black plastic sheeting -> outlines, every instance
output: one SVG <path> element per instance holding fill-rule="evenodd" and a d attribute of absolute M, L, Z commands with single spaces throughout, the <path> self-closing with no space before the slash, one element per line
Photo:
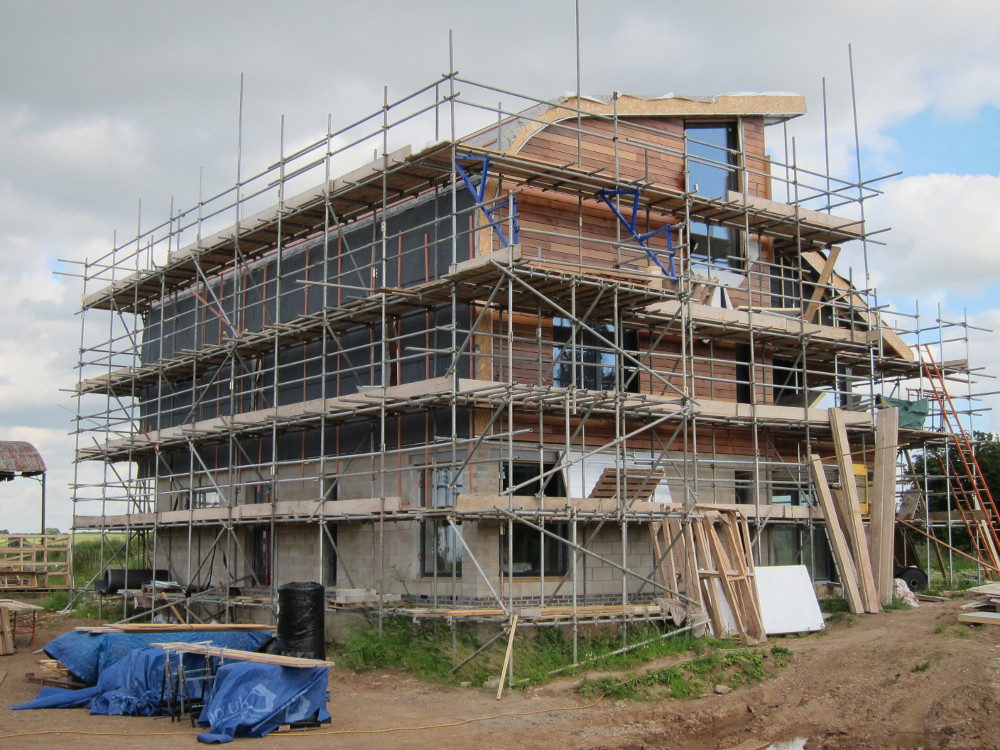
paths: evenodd
<path fill-rule="evenodd" d="M 294 582 L 278 587 L 278 612 L 276 637 L 265 645 L 264 650 L 269 653 L 321 660 L 325 659 L 324 627 L 325 623 L 325 587 L 317 582 Z"/>

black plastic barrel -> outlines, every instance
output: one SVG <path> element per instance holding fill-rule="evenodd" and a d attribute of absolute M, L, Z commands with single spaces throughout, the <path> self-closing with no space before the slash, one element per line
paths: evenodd
<path fill-rule="evenodd" d="M 325 642 L 324 637 L 325 615 L 325 589 L 322 584 L 315 582 L 295 582 L 279 586 L 278 595 L 277 632 L 275 642 L 268 647 L 268 652 L 304 658 L 325 659 Z"/>

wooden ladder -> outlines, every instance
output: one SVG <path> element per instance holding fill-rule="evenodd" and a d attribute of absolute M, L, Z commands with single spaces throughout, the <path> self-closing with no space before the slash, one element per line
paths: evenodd
<path fill-rule="evenodd" d="M 975 454 L 972 442 L 958 415 L 945 383 L 945 374 L 935 361 L 928 345 L 922 345 L 921 367 L 930 387 L 930 391 L 940 410 L 943 427 L 952 440 L 958 460 L 957 477 L 952 495 L 955 499 L 957 508 L 967 528 L 977 555 L 980 559 L 989 563 L 995 568 L 1000 568 L 1000 536 L 998 530 L 1000 515 Z M 985 575 L 992 579 L 998 575 L 994 570 L 984 568 Z M 942 473 L 947 472 L 944 463 L 939 457 Z M 976 517 L 976 510 L 982 514 L 982 521 Z"/>

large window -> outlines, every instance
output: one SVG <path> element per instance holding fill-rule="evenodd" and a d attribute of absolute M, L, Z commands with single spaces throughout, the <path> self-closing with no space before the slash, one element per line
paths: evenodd
<path fill-rule="evenodd" d="M 562 576 L 569 570 L 570 548 L 565 544 L 531 527 L 515 522 L 512 528 L 513 537 L 509 548 L 504 532 L 500 537 L 500 556 L 502 573 L 515 577 L 539 577 Z M 546 529 L 564 539 L 569 537 L 569 524 L 565 522 L 550 522 L 544 525 Z M 508 565 L 508 558 L 512 552 L 512 562 Z M 501 526 L 502 532 L 506 531 L 507 526 Z"/>
<path fill-rule="evenodd" d="M 591 328 L 578 326 L 574 337 L 574 325 L 569 319 L 556 317 L 553 321 L 554 358 L 556 362 L 554 370 L 554 384 L 561 387 L 575 386 L 582 389 L 610 391 L 619 389 L 617 366 L 621 364 L 621 390 L 628 392 L 638 392 L 638 377 L 634 363 L 622 356 L 597 337 L 599 336 L 613 343 L 616 339 L 615 325 L 606 324 L 595 325 Z M 620 346 L 627 351 L 635 351 L 639 344 L 636 330 L 622 328 Z"/>
<path fill-rule="evenodd" d="M 503 574 L 518 577 L 561 576 L 569 570 L 570 549 L 567 545 L 540 531 L 524 524 L 515 522 L 512 527 L 512 536 L 509 543 L 506 537 L 507 526 L 501 526 L 500 545 L 501 570 Z M 562 470 L 555 470 L 555 464 L 516 461 L 501 463 L 501 491 L 521 495 L 545 495 L 555 497 L 565 497 L 566 493 Z M 565 539 L 569 537 L 569 525 L 563 521 L 544 525 L 547 530 Z"/>
<path fill-rule="evenodd" d="M 454 528 L 444 519 L 429 519 L 422 524 L 421 571 L 423 576 L 444 575 L 462 575 L 462 545 L 459 536 L 462 527 Z M 455 475 L 455 468 L 448 466 L 428 466 L 423 469 L 422 484 L 424 508 L 448 508 L 454 506 L 454 491 L 451 486 Z"/>
<path fill-rule="evenodd" d="M 688 123 L 685 128 L 686 148 L 687 190 L 698 195 L 710 198 L 728 199 L 728 192 L 739 189 L 735 155 L 737 146 L 736 127 L 735 123 Z M 726 266 L 742 270 L 741 249 L 738 229 L 700 221 L 691 221 L 689 235 L 689 258 L 692 266 Z"/>

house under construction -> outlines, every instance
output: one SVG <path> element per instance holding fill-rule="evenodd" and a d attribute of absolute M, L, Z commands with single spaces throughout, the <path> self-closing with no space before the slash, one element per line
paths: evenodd
<path fill-rule="evenodd" d="M 868 245 L 862 205 L 877 194 L 871 182 L 839 180 L 770 156 L 764 136 L 807 111 L 802 97 L 787 95 L 575 97 L 540 102 L 450 75 L 278 160 L 272 167 L 142 233 L 86 266 L 80 363 L 75 528 L 122 532 L 182 586 L 240 619 L 289 581 L 316 580 L 331 588 L 330 602 L 425 614 L 462 611 L 484 618 L 553 611 L 569 623 L 674 617 L 672 603 L 712 608 L 711 591 L 731 588 L 730 605 L 757 565 L 805 564 L 816 582 L 838 580 L 819 495 L 826 483 L 863 513 L 878 495 L 891 529 L 898 494 L 916 497 L 917 527 L 968 525 L 981 556 L 996 565 L 996 530 L 981 498 L 936 520 L 927 513 L 925 487 L 904 461 L 907 450 L 964 436 L 974 396 L 966 362 L 943 361 L 943 342 L 963 339 L 966 325 L 886 313 L 836 265 L 843 244 Z M 879 436 L 875 403 L 885 397 L 905 407 L 928 397 L 931 414 Z M 968 386 L 958 409 L 943 386 L 963 373 Z M 713 566 L 687 555 L 714 549 Z"/>

